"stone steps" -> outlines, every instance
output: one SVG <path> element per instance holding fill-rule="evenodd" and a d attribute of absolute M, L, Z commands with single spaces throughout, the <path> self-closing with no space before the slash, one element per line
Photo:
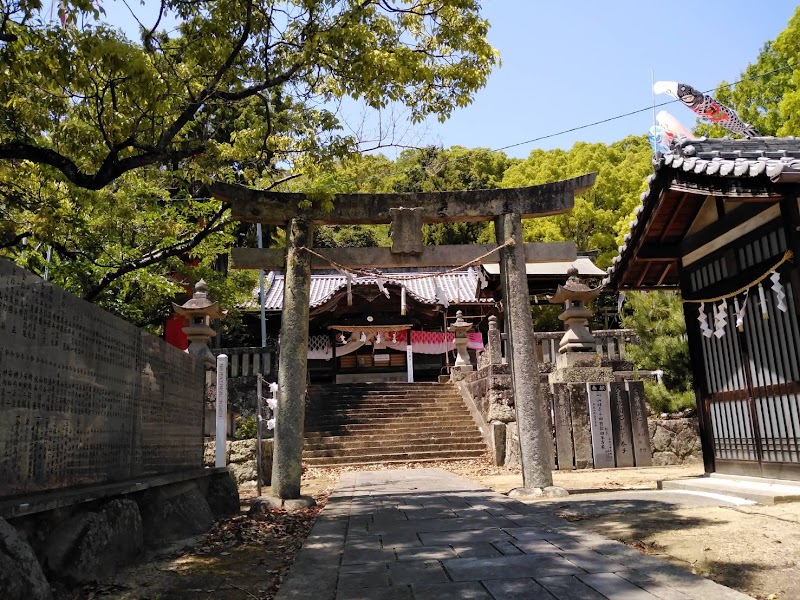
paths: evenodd
<path fill-rule="evenodd" d="M 311 409 L 307 412 L 303 461 L 310 466 L 328 466 L 449 460 L 457 460 L 481 456 L 487 451 L 479 431 L 458 392 L 449 384 L 424 383 L 420 384 L 385 383 L 329 386 L 313 386 L 309 388 Z"/>
<path fill-rule="evenodd" d="M 476 433 L 476 427 L 471 423 L 463 425 L 450 427 L 444 427 L 437 425 L 414 427 L 416 426 L 384 428 L 369 427 L 368 425 L 358 426 L 345 426 L 329 429 L 307 430 L 305 434 L 306 439 L 322 438 L 339 439 L 343 437 L 357 437 L 361 439 L 375 437 L 383 439 L 394 436 L 423 435 L 466 435 Z"/>
<path fill-rule="evenodd" d="M 410 462 L 418 462 L 452 460 L 461 460 L 480 457 L 486 453 L 485 446 L 479 450 L 436 451 L 428 452 L 384 452 L 380 454 L 368 455 L 342 455 L 335 457 L 312 457 L 306 458 L 304 453 L 303 462 L 310 466 L 317 467 L 327 467 L 341 465 L 358 465 Z"/>
<path fill-rule="evenodd" d="M 482 453 L 486 450 L 482 441 L 469 443 L 461 442 L 428 444 L 408 443 L 396 445 L 392 445 L 391 454 L 423 452 L 445 452 L 466 450 L 471 451 L 476 450 Z M 385 443 L 361 447 L 347 447 L 347 458 L 388 454 Z M 331 457 L 339 457 L 341 453 L 341 448 L 324 448 L 312 450 L 304 450 L 304 458 Z"/>
<path fill-rule="evenodd" d="M 398 433 L 405 433 L 458 430 L 465 431 L 475 431 L 475 425 L 465 420 L 454 422 L 444 422 L 440 421 L 432 425 L 425 425 L 421 423 L 393 423 L 377 424 L 372 422 L 352 423 L 327 423 L 310 426 L 306 428 L 306 434 L 315 434 L 321 432 L 334 432 L 328 436 L 335 435 L 353 436 L 361 434 L 385 434 L 391 432 Z"/>
<path fill-rule="evenodd" d="M 311 451 L 327 449 L 356 449 L 385 446 L 389 444 L 396 445 L 423 444 L 453 444 L 476 443 L 483 444 L 483 440 L 479 433 L 450 435 L 445 432 L 441 432 L 434 435 L 424 434 L 413 434 L 386 436 L 375 435 L 359 437 L 356 441 L 344 439 L 337 436 L 325 438 L 307 438 L 303 449 Z"/>

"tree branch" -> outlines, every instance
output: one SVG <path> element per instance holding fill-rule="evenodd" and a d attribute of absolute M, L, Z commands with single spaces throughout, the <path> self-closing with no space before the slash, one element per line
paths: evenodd
<path fill-rule="evenodd" d="M 229 207 L 224 206 L 211 217 L 204 227 L 191 238 L 146 254 L 131 262 L 103 276 L 99 282 L 84 293 L 83 300 L 94 301 L 104 289 L 121 277 L 136 270 L 144 268 L 173 257 L 178 256 L 196 247 L 211 234 L 221 231 L 228 222 L 221 219 Z"/>
<path fill-rule="evenodd" d="M 22 142 L 11 142 L 0 145 L 0 160 L 29 160 L 36 163 L 50 165 L 58 170 L 77 186 L 90 190 L 100 190 L 126 172 L 142 167 L 158 163 L 167 163 L 174 160 L 180 160 L 201 154 L 204 150 L 203 146 L 185 150 L 164 149 L 157 147 L 142 147 L 144 153 L 122 159 L 118 159 L 118 152 L 129 145 L 117 144 L 109 153 L 98 171 L 93 174 L 84 172 L 70 159 L 51 149 Z"/>

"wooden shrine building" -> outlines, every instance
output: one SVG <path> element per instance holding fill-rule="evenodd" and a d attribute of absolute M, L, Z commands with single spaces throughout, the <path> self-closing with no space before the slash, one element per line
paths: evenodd
<path fill-rule="evenodd" d="M 751 139 L 705 139 L 683 142 L 657 161 L 630 232 L 608 272 L 606 283 L 619 290 L 679 290 L 683 299 L 696 396 L 699 410 L 706 472 L 800 480 L 800 273 L 797 258 L 800 247 L 800 213 L 797 202 L 800 183 L 800 139 L 755 138 Z"/>
<path fill-rule="evenodd" d="M 475 352 L 482 351 L 490 315 L 503 318 L 498 263 L 488 262 L 442 274 L 445 268 L 409 268 L 384 272 L 385 283 L 374 276 L 354 276 L 348 281 L 347 274 L 332 269 L 312 270 L 309 297 L 309 343 L 308 360 L 309 378 L 312 383 L 341 383 L 391 381 L 435 381 L 441 376 L 447 376 L 454 363 L 453 333 L 447 331 L 459 312 L 472 326 L 468 344 L 475 365 Z M 587 256 L 579 256 L 573 261 L 555 261 L 528 263 L 526 267 L 530 294 L 552 294 L 565 279 L 570 268 L 577 268 L 581 276 L 599 279 L 606 275 Z M 270 271 L 266 277 L 264 298 L 267 336 L 276 343 L 280 329 L 284 290 L 283 271 Z M 259 329 L 260 289 L 256 287 L 251 301 L 239 307 L 251 332 Z"/>

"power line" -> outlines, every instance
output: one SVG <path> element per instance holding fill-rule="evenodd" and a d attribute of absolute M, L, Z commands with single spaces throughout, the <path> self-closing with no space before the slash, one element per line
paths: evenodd
<path fill-rule="evenodd" d="M 675 99 L 656 104 L 585 124 L 548 134 L 496 148 L 489 149 L 489 153 L 500 152 L 521 146 L 575 132 L 629 117 L 638 114 L 680 102 L 679 100 Z M 724 88 L 730 88 L 741 83 L 758 79 L 795 67 L 797 63 L 793 63 L 765 72 L 707 90 L 703 93 L 708 94 Z M 342 185 L 365 182 L 383 177 L 400 175 L 411 172 L 413 167 L 388 174 L 376 174 L 350 180 L 338 182 Z M 467 159 L 468 155 L 448 159 L 437 164 L 441 166 Z M 327 186 L 329 190 L 333 186 Z"/>

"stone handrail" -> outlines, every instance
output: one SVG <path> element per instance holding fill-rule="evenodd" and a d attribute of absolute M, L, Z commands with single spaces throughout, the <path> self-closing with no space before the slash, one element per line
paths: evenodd
<path fill-rule="evenodd" d="M 271 347 L 240 347 L 236 348 L 230 348 L 214 349 L 213 352 L 216 355 L 224 353 L 229 357 L 229 377 L 233 378 L 238 377 L 254 376 L 258 374 L 268 375 L 272 368 L 273 355 L 275 354 L 275 349 Z"/>
<path fill-rule="evenodd" d="M 592 332 L 597 343 L 597 350 L 603 359 L 612 360 L 625 360 L 627 343 L 635 343 L 633 331 L 629 329 L 614 329 L 610 330 L 596 330 Z M 539 359 L 541 364 L 549 364 L 555 362 L 558 350 L 559 342 L 565 332 L 538 332 L 534 334 L 540 354 Z"/>

